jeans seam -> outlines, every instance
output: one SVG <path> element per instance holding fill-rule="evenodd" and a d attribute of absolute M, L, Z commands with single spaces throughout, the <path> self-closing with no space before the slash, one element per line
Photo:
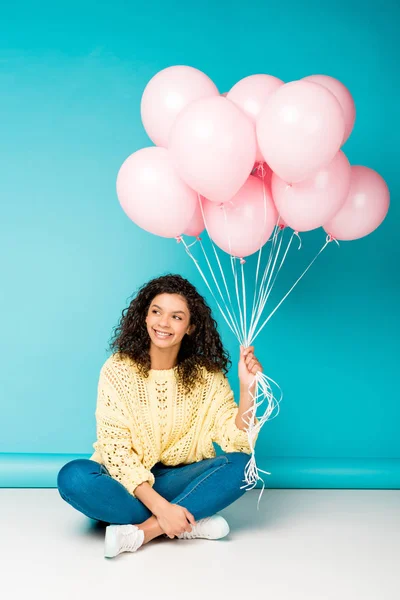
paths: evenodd
<path fill-rule="evenodd" d="M 219 466 L 209 473 L 202 479 L 196 484 L 196 486 L 187 492 L 187 494 L 181 498 L 178 502 L 180 502 L 186 498 L 193 492 L 197 489 L 198 486 L 202 483 L 209 477 L 220 469 L 227 465 L 229 463 L 227 462 Z"/>

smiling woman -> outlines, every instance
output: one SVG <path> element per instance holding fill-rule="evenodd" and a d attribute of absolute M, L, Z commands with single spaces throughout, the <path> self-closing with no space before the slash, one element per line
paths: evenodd
<path fill-rule="evenodd" d="M 177 363 L 177 358 L 182 340 L 185 335 L 191 335 L 195 329 L 195 325 L 190 325 L 190 314 L 185 298 L 178 294 L 163 293 L 156 296 L 151 304 L 146 318 L 147 330 L 149 334 L 151 342 L 149 351 L 152 367 L 154 369 L 166 369 L 173 368 Z"/>
<path fill-rule="evenodd" d="M 96 412 L 97 440 L 93 445 L 95 451 L 89 460 L 82 459 L 69 462 L 61 470 L 58 477 L 58 488 L 62 498 L 89 517 L 109 523 L 106 532 L 105 556 L 112 557 L 124 551 L 134 551 L 157 536 L 218 539 L 229 534 L 229 526 L 223 517 L 215 514 L 245 494 L 244 475 L 251 451 L 242 415 L 250 398 L 241 390 L 240 408 L 236 403 L 226 375 L 230 359 L 224 348 L 209 306 L 191 283 L 178 275 L 167 275 L 147 282 L 123 312 L 110 347 L 115 352 L 107 359 L 100 372 Z M 251 348 L 241 351 L 239 369 L 242 390 L 259 366 Z M 223 454 L 217 457 L 213 441 L 221 447 Z"/>
<path fill-rule="evenodd" d="M 114 338 L 110 346 L 113 351 L 132 359 L 142 375 L 146 378 L 150 370 L 163 370 L 176 367 L 178 376 L 188 393 L 202 378 L 201 366 L 212 372 L 222 371 L 226 374 L 230 365 L 229 355 L 224 348 L 209 306 L 193 285 L 189 281 L 178 275 L 167 275 L 149 281 L 141 287 L 127 309 L 123 310 L 121 320 L 114 333 Z"/>

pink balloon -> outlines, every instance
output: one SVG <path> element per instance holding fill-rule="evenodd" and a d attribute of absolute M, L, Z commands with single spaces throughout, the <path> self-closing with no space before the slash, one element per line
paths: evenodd
<path fill-rule="evenodd" d="M 283 85 L 270 96 L 257 121 L 257 136 L 261 151 L 266 161 L 274 172 L 281 178 L 290 183 L 299 182 L 311 176 L 315 171 L 331 162 L 340 148 L 344 136 L 345 126 L 343 111 L 336 97 L 323 86 L 306 81 L 295 81 Z"/>
<path fill-rule="evenodd" d="M 310 178 L 302 182 L 289 185 L 277 175 L 273 173 L 271 186 L 273 199 L 279 213 L 288 225 L 296 231 L 308 231 L 320 227 L 330 219 L 338 212 L 345 202 L 350 189 L 351 171 L 350 163 L 343 152 L 340 150 L 329 165 L 320 169 Z"/>
<path fill-rule="evenodd" d="M 180 177 L 192 188 L 211 201 L 220 203 L 231 199 L 245 182 L 254 164 L 256 151 L 256 139 L 253 125 L 246 115 L 231 102 L 225 98 L 220 96 L 199 100 L 190 104 L 179 116 L 174 125 L 169 140 L 169 147 L 175 167 Z"/>
<path fill-rule="evenodd" d="M 303 78 L 303 80 L 310 81 L 321 85 L 325 87 L 335 95 L 341 106 L 344 114 L 345 124 L 345 129 L 344 138 L 342 142 L 342 146 L 346 142 L 352 131 L 354 126 L 356 113 L 354 100 L 348 88 L 338 80 L 332 77 L 325 75 L 313 75 Z"/>
<path fill-rule="evenodd" d="M 117 178 L 117 196 L 123 209 L 130 219 L 143 229 L 157 235 L 165 237 L 174 237 L 181 234 L 191 221 L 198 202 L 197 194 L 179 178 L 174 169 L 168 152 L 165 148 L 151 147 L 139 150 L 128 157 L 121 166 Z"/>
<path fill-rule="evenodd" d="M 343 206 L 333 218 L 324 224 L 324 230 L 338 240 L 353 240 L 361 238 L 371 233 L 383 222 L 389 209 L 390 197 L 388 186 L 385 181 L 376 171 L 364 166 L 351 166 L 351 182 L 349 194 Z"/>
<path fill-rule="evenodd" d="M 270 193 L 266 190 L 265 195 L 265 207 L 262 183 L 260 179 L 250 176 L 246 182 L 235 196 L 226 204 L 218 205 L 203 198 L 203 206 L 207 230 L 212 240 L 224 251 L 238 257 L 244 257 L 252 254 L 265 244 L 273 230 L 278 218 Z"/>
<path fill-rule="evenodd" d="M 284 84 L 283 81 L 273 76 L 265 74 L 251 75 L 242 79 L 235 84 L 228 93 L 227 98 L 236 104 L 251 120 L 255 126 L 258 117 L 271 94 Z M 256 161 L 264 161 L 260 148 L 257 143 L 257 148 Z"/>
<path fill-rule="evenodd" d="M 203 231 L 205 227 L 201 209 L 200 204 L 200 197 L 196 204 L 195 212 L 189 224 L 183 232 L 185 235 L 194 236 L 194 237 L 199 236 L 202 231 Z"/>
<path fill-rule="evenodd" d="M 201 98 L 219 95 L 219 91 L 210 78 L 201 71 L 189 66 L 172 66 L 158 72 L 148 83 L 144 91 L 141 102 L 141 116 L 144 127 L 151 140 L 158 146 L 167 147 L 169 135 L 174 122 L 182 110 L 192 102 Z"/>

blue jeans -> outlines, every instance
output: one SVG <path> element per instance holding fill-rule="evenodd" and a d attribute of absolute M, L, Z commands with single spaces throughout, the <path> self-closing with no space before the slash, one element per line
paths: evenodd
<path fill-rule="evenodd" d="M 212 515 L 228 506 L 244 494 L 246 490 L 241 488 L 244 484 L 244 469 L 251 455 L 241 452 L 228 452 L 216 457 L 189 464 L 170 467 L 158 462 L 151 470 L 155 477 L 154 490 L 171 503 L 181 505 L 194 515 L 195 521 Z M 89 459 L 76 459 L 65 464 L 58 473 L 57 486 L 61 497 L 74 508 L 92 519 L 111 524 L 140 524 L 152 516 L 151 512 L 139 499 L 134 497 L 120 482 L 111 477 L 106 467 Z"/>

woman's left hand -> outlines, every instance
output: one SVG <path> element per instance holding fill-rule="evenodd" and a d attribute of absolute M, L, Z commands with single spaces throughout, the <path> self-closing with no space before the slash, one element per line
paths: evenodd
<path fill-rule="evenodd" d="M 250 346 L 246 348 L 240 347 L 240 356 L 238 368 L 238 373 L 241 386 L 248 388 L 253 381 L 257 372 L 262 372 L 262 366 L 261 364 L 254 355 L 254 346 Z M 253 389 L 254 385 L 250 388 Z"/>

